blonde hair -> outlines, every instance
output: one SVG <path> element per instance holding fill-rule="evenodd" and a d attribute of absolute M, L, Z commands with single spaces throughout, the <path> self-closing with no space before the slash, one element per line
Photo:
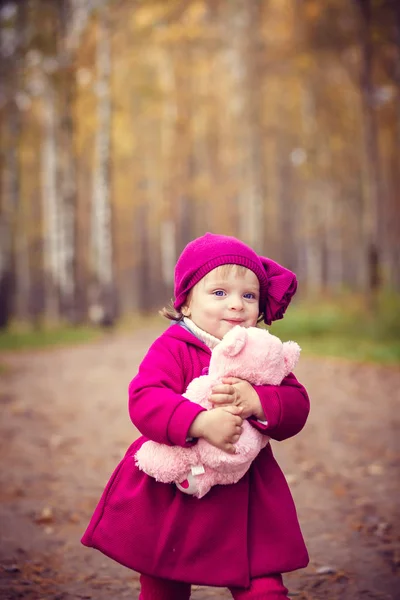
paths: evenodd
<path fill-rule="evenodd" d="M 161 316 L 173 321 L 177 321 L 178 322 L 182 320 L 184 316 L 181 312 L 176 310 L 173 305 L 173 299 L 171 299 L 170 303 L 166 306 L 162 308 L 159 312 Z"/>
<path fill-rule="evenodd" d="M 212 270 L 217 272 L 219 276 L 224 277 L 228 276 L 231 271 L 233 271 L 238 275 L 244 275 L 249 269 L 243 265 L 233 264 L 224 264 L 217 267 Z M 171 299 L 170 303 L 159 311 L 160 315 L 170 320 L 178 322 L 182 320 L 185 316 L 180 310 L 176 310 L 173 305 L 174 301 L 175 300 Z M 186 304 L 190 299 L 191 293 L 193 288 L 189 290 L 186 300 Z M 258 318 L 257 323 L 261 322 L 264 316 L 262 312 Z M 209 274 L 208 272 L 200 281 L 205 280 Z M 195 285 L 197 285 L 198 281 Z"/>

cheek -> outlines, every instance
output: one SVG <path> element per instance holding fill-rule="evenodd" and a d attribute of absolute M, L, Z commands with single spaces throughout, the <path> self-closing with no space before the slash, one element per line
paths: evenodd
<path fill-rule="evenodd" d="M 209 309 L 205 309 L 203 313 L 205 318 L 212 318 L 216 317 L 219 313 L 218 309 L 217 309 L 214 307 L 210 307 Z"/>
<path fill-rule="evenodd" d="M 258 319 L 259 315 L 259 311 L 258 307 L 254 309 L 252 316 L 253 326 L 257 324 Z"/>
<path fill-rule="evenodd" d="M 220 306 L 216 303 L 208 301 L 206 302 L 205 302 L 203 306 L 202 311 L 205 316 L 212 316 L 218 313 L 220 309 Z"/>

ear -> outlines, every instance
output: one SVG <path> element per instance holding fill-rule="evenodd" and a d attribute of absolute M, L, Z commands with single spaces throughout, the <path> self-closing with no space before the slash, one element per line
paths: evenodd
<path fill-rule="evenodd" d="M 290 373 L 294 368 L 299 360 L 301 349 L 297 343 L 292 341 L 288 341 L 283 343 L 283 350 L 285 366 L 286 371 L 286 375 Z"/>
<path fill-rule="evenodd" d="M 238 325 L 226 334 L 220 344 L 221 349 L 226 356 L 236 356 L 244 347 L 246 343 L 247 339 L 247 332 L 245 328 Z"/>
<path fill-rule="evenodd" d="M 189 318 L 190 316 L 191 315 L 189 306 L 185 305 L 186 306 L 182 306 L 180 311 L 184 316 Z"/>

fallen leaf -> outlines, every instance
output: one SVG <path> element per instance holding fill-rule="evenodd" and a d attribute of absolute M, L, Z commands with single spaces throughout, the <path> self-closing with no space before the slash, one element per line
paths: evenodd
<path fill-rule="evenodd" d="M 327 566 L 322 566 L 316 569 L 316 573 L 319 575 L 323 575 L 334 574 L 337 572 L 337 569 L 331 566 L 325 565 Z"/>
<path fill-rule="evenodd" d="M 36 523 L 40 524 L 53 523 L 54 521 L 54 516 L 53 511 L 51 507 L 44 507 L 42 511 L 39 516 L 38 516 L 34 519 Z"/>
<path fill-rule="evenodd" d="M 381 475 L 384 473 L 384 469 L 382 465 L 378 463 L 371 463 L 367 468 L 367 470 L 370 475 L 377 476 Z"/>

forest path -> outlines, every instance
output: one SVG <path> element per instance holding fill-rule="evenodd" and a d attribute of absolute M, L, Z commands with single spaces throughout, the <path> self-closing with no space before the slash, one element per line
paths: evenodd
<path fill-rule="evenodd" d="M 126 335 L 111 333 L 99 341 L 78 347 L 4 354 L 0 356 L 7 369 L 0 377 L 0 442 L 2 465 L 0 482 L 0 599 L 5 600 L 24 598 L 33 600 L 110 599 L 138 599 L 138 576 L 95 551 L 81 546 L 80 538 L 110 474 L 135 435 L 127 414 L 127 385 L 148 347 L 159 331 L 149 329 Z M 312 561 L 307 569 L 284 576 L 292 597 L 299 599 L 400 599 L 400 556 L 399 405 L 400 373 L 399 369 L 302 356 L 296 374 L 309 391 L 313 409 L 305 429 L 295 438 L 274 446 L 274 451 L 290 483 Z M 230 597 L 223 589 L 193 587 L 193 600 Z"/>

